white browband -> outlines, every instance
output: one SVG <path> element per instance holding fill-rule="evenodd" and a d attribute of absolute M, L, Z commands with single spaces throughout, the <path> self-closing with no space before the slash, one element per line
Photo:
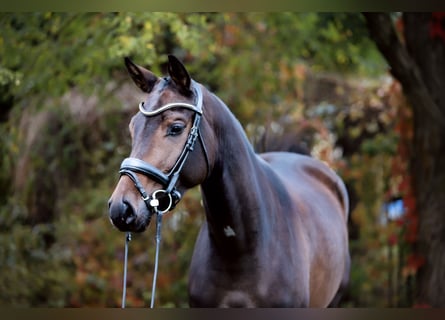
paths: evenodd
<path fill-rule="evenodd" d="M 202 92 L 200 87 L 196 82 L 192 80 L 192 85 L 194 90 L 196 94 L 196 105 L 191 104 L 183 102 L 177 102 L 169 103 L 153 111 L 147 111 L 144 107 L 144 102 L 139 103 L 139 109 L 142 114 L 149 117 L 157 115 L 171 108 L 177 107 L 189 109 L 201 115 L 202 115 Z"/>

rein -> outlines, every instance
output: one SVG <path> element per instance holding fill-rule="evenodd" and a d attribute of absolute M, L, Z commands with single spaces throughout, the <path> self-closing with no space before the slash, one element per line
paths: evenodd
<path fill-rule="evenodd" d="M 149 220 L 154 213 L 157 217 L 156 222 L 156 234 L 155 238 L 156 242 L 155 260 L 150 308 L 154 307 L 155 294 L 159 260 L 159 252 L 161 240 L 162 216 L 166 213 L 172 210 L 181 199 L 181 194 L 176 188 L 176 184 L 179 178 L 180 173 L 190 153 L 193 150 L 198 137 L 203 149 L 207 167 L 207 174 L 209 174 L 210 166 L 206 148 L 202 139 L 199 128 L 200 122 L 202 115 L 202 93 L 201 89 L 197 83 L 192 80 L 192 84 L 196 97 L 196 105 L 180 102 L 167 104 L 153 111 L 147 111 L 144 107 L 143 101 L 139 105 L 139 109 L 141 113 L 148 117 L 155 116 L 171 108 L 184 108 L 189 109 L 195 112 L 193 123 L 182 152 L 173 166 L 167 174 L 143 160 L 136 158 L 127 158 L 123 160 L 119 172 L 121 176 L 126 175 L 132 180 L 136 188 L 140 194 L 150 214 Z M 124 270 L 122 304 L 122 308 L 125 308 L 129 241 L 131 241 L 131 233 L 127 231 L 125 239 Z M 142 174 L 162 185 L 163 189 L 156 190 L 150 196 L 146 191 L 138 179 L 137 174 Z M 169 199 L 167 203 L 158 201 L 165 198 Z"/>

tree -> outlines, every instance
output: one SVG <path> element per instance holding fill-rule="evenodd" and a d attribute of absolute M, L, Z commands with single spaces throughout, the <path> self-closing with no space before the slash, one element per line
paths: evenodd
<path fill-rule="evenodd" d="M 445 307 L 445 257 L 443 253 L 445 246 L 445 166 L 445 95 L 445 15 L 441 13 L 404 13 L 400 19 L 393 19 L 392 15 L 381 13 L 364 13 L 370 35 L 389 64 L 391 73 L 401 84 L 412 109 L 413 115 L 413 136 L 411 142 L 410 172 L 412 188 L 415 200 L 413 204 L 418 215 L 418 233 L 413 248 L 417 253 L 418 261 L 417 284 L 416 289 L 417 303 L 438 307 Z"/>

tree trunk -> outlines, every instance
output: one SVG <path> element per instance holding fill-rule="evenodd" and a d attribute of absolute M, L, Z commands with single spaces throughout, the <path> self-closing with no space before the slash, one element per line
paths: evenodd
<path fill-rule="evenodd" d="M 401 83 L 405 94 L 413 110 L 413 121 L 414 136 L 412 142 L 410 165 L 412 184 L 416 200 L 416 208 L 419 218 L 418 238 L 415 249 L 425 258 L 425 262 L 417 272 L 416 303 L 427 304 L 434 307 L 445 307 L 445 42 L 444 17 L 439 17 L 430 13 L 407 13 L 403 15 L 403 40 L 399 39 L 389 15 L 381 13 L 364 13 L 370 34 L 387 61 L 395 78 Z"/>

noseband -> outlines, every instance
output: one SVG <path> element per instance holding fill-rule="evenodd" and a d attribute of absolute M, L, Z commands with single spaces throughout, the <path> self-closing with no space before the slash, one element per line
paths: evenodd
<path fill-rule="evenodd" d="M 154 308 L 154 303 L 159 257 L 159 250 L 161 238 L 161 227 L 163 214 L 173 209 L 180 200 L 181 196 L 180 192 L 175 188 L 181 171 L 189 155 L 193 150 L 197 139 L 199 138 L 203 151 L 207 167 L 207 177 L 210 172 L 210 166 L 207 151 L 200 132 L 199 127 L 203 111 L 203 101 L 201 89 L 197 83 L 192 80 L 192 86 L 196 99 L 196 103 L 192 104 L 181 102 L 167 104 L 153 111 L 147 111 L 144 107 L 143 101 L 139 105 L 139 109 L 141 113 L 148 117 L 152 117 L 172 108 L 185 108 L 194 111 L 194 120 L 183 149 L 180 155 L 175 163 L 168 173 L 163 172 L 154 166 L 138 158 L 127 158 L 123 160 L 119 172 L 121 176 L 126 175 L 132 180 L 136 188 L 140 194 L 149 212 L 149 220 L 154 213 L 157 213 L 156 234 L 156 241 L 155 262 L 153 278 L 152 293 L 150 307 Z M 160 184 L 165 189 L 158 189 L 149 196 L 143 186 L 138 179 L 137 174 L 142 174 Z M 128 245 L 131 238 L 131 233 L 127 232 L 125 246 L 122 308 L 125 308 L 127 270 L 128 250 Z M 165 196 L 168 200 L 168 205 L 162 205 L 158 200 Z"/>
<path fill-rule="evenodd" d="M 191 104 L 180 102 L 169 103 L 153 111 L 147 111 L 144 107 L 143 101 L 139 105 L 139 111 L 147 117 L 152 117 L 160 114 L 167 110 L 174 108 L 184 108 L 194 111 L 194 120 L 183 149 L 180 155 L 175 163 L 168 173 L 165 173 L 148 163 L 138 158 L 127 158 L 123 160 L 119 172 L 121 176 L 126 175 L 132 180 L 136 188 L 140 193 L 145 204 L 151 214 L 155 209 L 165 213 L 173 209 L 180 200 L 181 196 L 180 192 L 175 188 L 181 171 L 189 155 L 194 148 L 197 139 L 199 138 L 204 154 L 207 166 L 207 173 L 209 173 L 209 162 L 207 152 L 200 133 L 199 126 L 203 111 L 202 104 L 203 101 L 201 88 L 196 82 L 192 81 L 192 87 L 196 97 L 196 104 Z M 136 174 L 142 174 L 160 184 L 164 189 L 155 191 L 152 195 L 148 195 L 138 178 Z M 156 197 L 157 194 L 168 198 L 168 203 L 161 208 L 159 202 Z"/>

